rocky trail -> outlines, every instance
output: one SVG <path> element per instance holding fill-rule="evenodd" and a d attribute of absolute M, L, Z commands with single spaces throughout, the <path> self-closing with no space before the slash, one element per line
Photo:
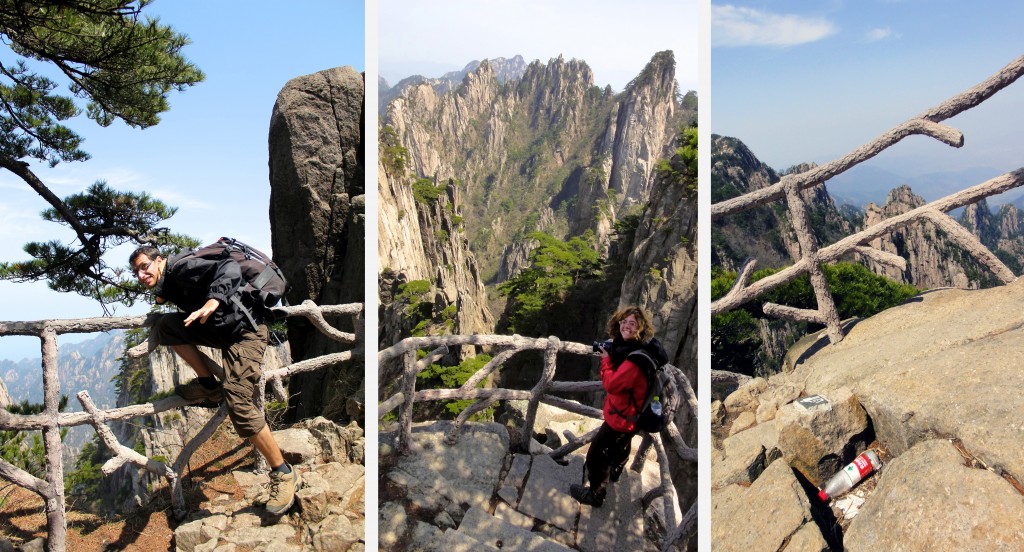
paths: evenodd
<path fill-rule="evenodd" d="M 265 500 L 267 476 L 254 473 L 255 459 L 251 446 L 241 441 L 226 422 L 194 455 L 185 477 L 185 496 L 191 515 L 180 523 L 174 519 L 168 490 L 162 485 L 155 488 L 152 501 L 133 513 L 110 518 L 74 509 L 74 498 L 69 498 L 67 549 L 84 552 L 114 550 L 149 552 L 162 551 L 278 551 L 301 550 L 362 551 L 364 547 L 364 466 L 359 461 L 362 456 L 362 430 L 353 424 L 344 428 L 319 417 L 292 428 L 273 432 L 287 460 L 299 469 L 304 481 L 292 510 L 278 520 L 267 515 L 261 505 Z M 14 487 L 0 491 L 0 497 L 7 497 L 0 507 L 0 550 L 43 550 L 46 522 L 41 498 L 29 491 Z"/>
<path fill-rule="evenodd" d="M 642 474 L 626 469 L 617 483 L 611 484 L 603 507 L 582 506 L 569 496 L 569 485 L 584 482 L 584 461 L 586 448 L 576 451 L 558 463 L 546 454 L 527 454 L 510 452 L 507 428 L 498 424 L 467 424 L 455 446 L 442 443 L 450 422 L 436 422 L 415 427 L 412 455 L 401 456 L 394 452 L 394 434 L 381 434 L 381 504 L 379 529 L 381 549 L 467 551 L 473 550 L 590 551 L 659 550 L 652 536 L 660 523 L 657 505 L 646 517 L 641 503 L 645 491 L 658 484 L 657 463 L 649 457 Z M 562 422 L 579 430 L 587 429 L 578 422 Z"/>

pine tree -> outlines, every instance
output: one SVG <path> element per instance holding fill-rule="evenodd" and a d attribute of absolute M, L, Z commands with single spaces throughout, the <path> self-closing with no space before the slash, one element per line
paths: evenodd
<path fill-rule="evenodd" d="M 52 167 L 61 162 L 86 161 L 90 155 L 81 149 L 83 138 L 64 123 L 83 113 L 104 128 L 118 119 L 132 127 L 143 128 L 159 123 L 159 114 L 169 109 L 167 97 L 172 90 L 182 91 L 204 79 L 203 73 L 180 53 L 189 38 L 141 13 L 151 0 L 72 0 L 32 2 L 0 0 L 0 35 L 18 59 L 0 62 L 0 166 L 24 181 L 50 205 L 42 218 L 70 227 L 76 235 L 71 245 L 56 241 L 26 244 L 25 251 L 33 258 L 29 261 L 0 263 L 0 279 L 18 282 L 46 280 L 57 291 L 73 292 L 97 299 L 104 305 L 120 301 L 130 304 L 143 289 L 121 270 L 107 265 L 101 257 L 105 249 L 127 242 L 184 247 L 195 241 L 158 226 L 176 211 L 146 194 L 119 192 L 98 181 L 85 192 L 60 200 L 33 170 L 29 162 L 43 162 Z M 70 94 L 58 93 L 58 83 L 45 74 L 57 69 Z"/>

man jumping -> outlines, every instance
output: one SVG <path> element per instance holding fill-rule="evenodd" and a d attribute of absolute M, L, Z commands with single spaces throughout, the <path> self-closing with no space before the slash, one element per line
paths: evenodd
<path fill-rule="evenodd" d="M 247 298 L 238 292 L 244 282 L 239 264 L 231 258 L 211 260 L 184 253 L 165 259 L 155 247 L 144 246 L 134 250 L 129 259 L 132 272 L 144 286 L 153 291 L 158 305 L 170 301 L 182 311 L 161 316 L 151 330 L 152 339 L 159 344 L 168 346 L 194 369 L 198 377 L 190 383 L 177 386 L 174 392 L 191 403 L 200 402 L 219 404 L 226 399 L 229 416 L 238 435 L 249 440 L 271 466 L 269 499 L 265 509 L 272 515 L 282 515 L 294 504 L 295 492 L 302 482 L 298 470 L 286 463 L 266 421 L 254 402 L 254 391 L 261 377 L 261 365 L 269 335 L 267 326 L 258 319 L 256 328 L 245 311 Z M 205 355 L 198 350 L 198 345 L 221 349 L 226 379 L 222 382 L 217 380 L 204 362 Z"/>

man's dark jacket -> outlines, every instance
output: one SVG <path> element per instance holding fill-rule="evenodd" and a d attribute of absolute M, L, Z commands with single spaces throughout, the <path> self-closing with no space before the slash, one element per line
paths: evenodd
<path fill-rule="evenodd" d="M 216 260 L 203 259 L 186 252 L 170 257 L 167 261 L 164 273 L 154 291 L 158 299 L 174 303 L 183 312 L 190 313 L 199 309 L 211 298 L 219 300 L 220 306 L 201 327 L 223 337 L 231 337 L 250 326 L 246 315 L 237 301 L 248 307 L 248 297 L 242 297 L 238 290 L 244 284 L 239 264 L 231 258 Z"/>

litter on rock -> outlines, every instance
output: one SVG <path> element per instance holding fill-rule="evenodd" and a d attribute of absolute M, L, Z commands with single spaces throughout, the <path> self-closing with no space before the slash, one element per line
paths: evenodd
<path fill-rule="evenodd" d="M 842 512 L 844 520 L 848 520 L 852 519 L 858 514 L 861 507 L 865 503 L 865 498 L 856 493 L 851 493 L 835 501 L 835 507 L 839 509 Z"/>

